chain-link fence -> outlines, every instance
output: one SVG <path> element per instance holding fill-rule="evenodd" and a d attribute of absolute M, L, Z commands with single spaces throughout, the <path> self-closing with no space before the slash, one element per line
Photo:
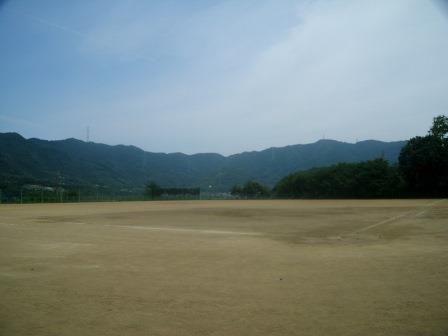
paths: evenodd
<path fill-rule="evenodd" d="M 152 201 L 175 200 L 239 200 L 300 199 L 377 199 L 400 198 L 447 198 L 448 195 L 420 194 L 402 194 L 395 197 L 357 197 L 353 195 L 340 195 L 324 196 L 320 197 L 316 196 L 292 195 L 284 195 L 274 194 L 259 196 L 238 196 L 232 195 L 228 192 L 201 192 L 197 194 L 180 194 L 176 195 L 172 194 L 165 194 L 151 197 L 143 194 L 143 192 L 139 193 L 120 192 L 101 190 L 68 190 L 60 188 L 50 189 L 34 189 L 21 188 L 7 191 L 0 189 L 0 203 L 7 204 L 49 203 L 97 202 L 113 202 L 136 201 Z"/>
<path fill-rule="evenodd" d="M 39 189 L 19 188 L 7 191 L 0 189 L 0 203 L 7 204 L 47 203 L 62 203 L 85 202 L 110 202 L 133 201 L 169 200 L 188 200 L 211 199 L 222 199 L 231 197 L 229 194 L 227 197 L 225 193 L 212 195 L 199 193 L 195 194 L 165 194 L 157 196 L 149 196 L 142 193 L 134 193 L 114 191 L 96 190 L 68 190 L 61 188 L 45 188 Z"/>

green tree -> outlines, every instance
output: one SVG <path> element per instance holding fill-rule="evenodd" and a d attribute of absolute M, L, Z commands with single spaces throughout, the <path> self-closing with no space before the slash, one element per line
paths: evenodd
<path fill-rule="evenodd" d="M 154 198 L 161 196 L 163 192 L 163 189 L 158 185 L 155 182 L 151 181 L 145 187 L 145 195 L 153 199 Z"/>
<path fill-rule="evenodd" d="M 242 187 L 238 185 L 235 185 L 231 190 L 231 194 L 235 196 L 247 198 L 260 198 L 269 196 L 270 192 L 268 188 L 259 183 L 255 181 L 250 180 L 245 183 Z"/>
<path fill-rule="evenodd" d="M 383 159 L 377 159 L 369 161 L 357 163 L 342 163 L 332 166 L 320 168 L 316 168 L 291 174 L 287 176 L 278 182 L 274 189 L 275 195 L 279 197 L 294 198 L 374 198 L 395 197 L 399 195 L 402 183 L 397 168 L 389 165 L 387 161 Z"/>
<path fill-rule="evenodd" d="M 265 197 L 269 195 L 269 189 L 261 184 L 255 181 L 248 181 L 243 187 L 243 191 L 246 196 L 251 197 Z"/>
<path fill-rule="evenodd" d="M 234 185 L 236 186 L 233 186 L 230 192 L 231 192 L 231 195 L 236 196 L 242 196 L 243 193 L 242 188 L 242 187 L 238 185 Z"/>
<path fill-rule="evenodd" d="M 429 135 L 433 136 L 442 140 L 447 138 L 448 132 L 448 117 L 446 116 L 441 115 L 436 117 L 433 120 L 433 124 L 429 132 L 428 131 Z"/>
<path fill-rule="evenodd" d="M 417 196 L 440 196 L 448 194 L 448 119 L 446 116 L 439 116 L 433 119 L 433 124 L 427 135 L 423 137 L 418 136 L 411 139 L 402 149 L 399 158 L 399 164 L 400 170 L 407 184 L 410 193 Z"/>

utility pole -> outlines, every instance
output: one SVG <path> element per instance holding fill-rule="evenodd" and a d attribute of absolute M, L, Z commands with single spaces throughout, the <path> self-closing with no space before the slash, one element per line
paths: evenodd
<path fill-rule="evenodd" d="M 41 189 L 41 203 L 43 203 L 43 191 L 44 191 L 42 187 Z"/>
<path fill-rule="evenodd" d="M 90 126 L 87 126 L 86 129 L 86 141 L 87 143 L 90 142 Z"/>

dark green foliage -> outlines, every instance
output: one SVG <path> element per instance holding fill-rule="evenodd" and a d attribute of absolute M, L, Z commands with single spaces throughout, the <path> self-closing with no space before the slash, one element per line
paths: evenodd
<path fill-rule="evenodd" d="M 270 192 L 268 188 L 259 183 L 255 181 L 247 181 L 243 186 L 235 185 L 231 190 L 231 194 L 238 197 L 245 198 L 264 198 L 269 196 Z"/>
<path fill-rule="evenodd" d="M 173 196 L 199 196 L 200 194 L 200 188 L 162 188 L 162 195 Z"/>
<path fill-rule="evenodd" d="M 145 187 L 145 196 L 149 197 L 150 198 L 155 198 L 160 197 L 163 193 L 163 189 L 158 185 L 154 182 L 149 182 Z"/>
<path fill-rule="evenodd" d="M 278 197 L 311 198 L 367 198 L 427 196 L 448 196 L 448 118 L 444 116 L 434 118 L 433 124 L 427 136 L 413 138 L 402 148 L 399 158 L 399 168 L 390 165 L 384 159 L 380 159 L 358 163 L 344 163 L 324 168 L 318 168 L 292 174 L 281 180 L 275 187 L 275 193 Z"/>
<path fill-rule="evenodd" d="M 442 115 L 435 117 L 433 120 L 433 124 L 429 132 L 429 135 L 433 136 L 440 139 L 446 139 L 448 134 L 448 117 Z"/>
<path fill-rule="evenodd" d="M 353 144 L 327 140 L 322 140 L 312 144 L 287 146 L 280 148 L 272 148 L 258 152 L 248 152 L 225 157 L 221 155 L 208 153 L 204 154 L 188 155 L 177 153 L 168 154 L 147 152 L 132 146 L 111 146 L 72 139 L 57 141 L 48 141 L 36 139 L 26 139 L 15 133 L 0 133 L 0 189 L 8 189 L 8 194 L 15 193 L 25 184 L 37 184 L 55 187 L 60 186 L 67 188 L 74 186 L 82 186 L 118 192 L 125 189 L 141 195 L 147 181 L 156 181 L 165 187 L 181 187 L 198 186 L 206 190 L 211 184 L 214 191 L 228 191 L 232 186 L 253 179 L 271 187 L 282 177 L 294 171 L 309 169 L 313 167 L 326 166 L 340 162 L 352 162 L 368 160 L 377 157 L 383 153 L 385 158 L 396 163 L 400 149 L 406 142 L 396 142 L 388 143 L 376 141 L 365 141 Z"/>
<path fill-rule="evenodd" d="M 232 196 L 235 196 L 240 197 L 243 193 L 243 189 L 240 185 L 236 185 L 232 187 L 230 192 Z"/>
<path fill-rule="evenodd" d="M 41 200 L 56 201 L 74 201 L 83 199 L 126 199 L 135 195 L 142 195 L 143 181 L 156 180 L 164 184 L 164 188 L 151 181 L 144 189 L 145 197 L 156 198 L 164 196 L 199 196 L 201 188 L 191 188 L 187 186 L 196 185 L 217 191 L 227 191 L 233 184 L 232 195 L 244 198 L 260 198 L 270 196 L 269 188 L 253 180 L 255 179 L 271 187 L 277 179 L 293 171 L 299 171 L 283 178 L 274 188 L 276 197 L 313 198 L 372 198 L 410 196 L 446 196 L 448 192 L 448 119 L 445 115 L 434 118 L 433 124 L 427 136 L 413 138 L 408 142 L 383 143 L 376 141 L 366 141 L 350 144 L 329 140 L 323 140 L 307 145 L 297 145 L 239 154 L 226 157 L 216 154 L 198 154 L 194 155 L 150 153 L 131 146 L 110 146 L 71 139 L 61 141 L 27 140 L 15 133 L 0 133 L 0 200 L 15 201 L 25 199 L 34 202 Z M 388 160 L 395 163 L 400 149 L 399 168 L 389 165 Z M 380 156 L 383 158 L 357 163 L 352 163 Z M 248 181 L 242 186 L 234 184 Z M 329 166 L 340 161 L 347 162 Z"/>
<path fill-rule="evenodd" d="M 343 163 L 328 167 L 320 168 L 315 168 L 307 171 L 294 173 L 282 179 L 275 187 L 274 192 L 277 197 L 296 198 L 374 198 L 395 197 L 399 195 L 402 185 L 397 167 L 390 166 L 386 160 L 382 159 L 368 161 L 359 163 Z"/>
<path fill-rule="evenodd" d="M 145 196 L 152 199 L 164 197 L 189 196 L 194 196 L 199 197 L 200 193 L 200 188 L 163 188 L 158 185 L 154 181 L 148 183 L 145 187 Z"/>
<path fill-rule="evenodd" d="M 442 196 L 448 194 L 448 118 L 444 116 L 439 116 L 434 119 L 433 125 L 427 136 L 421 137 L 413 137 L 403 148 L 399 157 L 399 164 L 400 170 L 407 184 L 408 191 L 411 195 L 420 196 Z"/>
<path fill-rule="evenodd" d="M 392 163 L 396 163 L 398 158 L 399 152 L 406 142 L 391 142 L 387 143 L 373 140 L 363 141 L 353 144 L 330 140 L 320 140 L 315 143 L 302 145 L 295 145 L 278 148 L 271 148 L 257 152 L 249 152 L 233 155 L 227 158 L 225 165 L 217 177 L 218 185 L 223 181 L 227 185 L 243 184 L 246 180 L 255 180 L 272 188 L 282 177 L 294 172 L 306 170 L 316 167 L 328 166 L 342 162 L 357 162 L 375 159 L 379 157 L 383 157 Z M 227 186 L 227 190 L 231 187 Z"/>

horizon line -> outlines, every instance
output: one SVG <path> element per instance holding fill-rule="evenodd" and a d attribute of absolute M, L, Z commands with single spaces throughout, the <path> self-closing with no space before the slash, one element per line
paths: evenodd
<path fill-rule="evenodd" d="M 354 142 L 343 141 L 334 139 L 326 138 L 322 138 L 317 140 L 313 142 L 303 143 L 298 143 L 280 146 L 273 146 L 258 150 L 247 150 L 231 154 L 226 155 L 221 153 L 215 152 L 202 152 L 190 153 L 190 154 L 182 152 L 165 152 L 149 151 L 135 145 L 129 144 L 109 144 L 101 142 L 89 141 L 84 140 L 73 137 L 66 138 L 62 139 L 44 139 L 36 137 L 31 137 L 27 138 L 17 132 L 13 131 L 9 131 L 7 132 L 0 132 L 0 134 L 13 134 L 17 135 L 26 140 L 35 140 L 56 142 L 60 142 L 70 140 L 74 140 L 88 144 L 88 143 L 113 147 L 123 146 L 124 147 L 133 147 L 147 153 L 162 154 L 169 155 L 176 154 L 180 154 L 190 156 L 208 154 L 212 154 L 219 155 L 223 157 L 229 157 L 246 153 L 256 153 L 266 151 L 272 149 L 276 149 L 289 147 L 294 146 L 303 146 L 315 144 L 323 141 L 336 142 L 354 145 L 364 142 L 372 141 L 386 143 L 405 142 L 409 140 L 398 140 L 388 141 L 373 139 L 369 139 L 361 140 Z"/>

